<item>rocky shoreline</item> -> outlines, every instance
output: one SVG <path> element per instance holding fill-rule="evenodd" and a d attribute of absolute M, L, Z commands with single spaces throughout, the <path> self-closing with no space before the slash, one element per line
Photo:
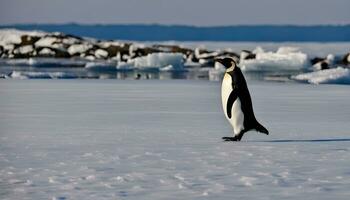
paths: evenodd
<path fill-rule="evenodd" d="M 23 31 L 12 29 L 0 29 L 0 63 L 4 66 L 28 66 L 40 68 L 82 68 L 86 71 L 111 72 L 120 71 L 149 70 L 177 72 L 196 70 L 205 71 L 210 80 L 219 80 L 225 69 L 224 67 L 214 61 L 216 57 L 233 57 L 243 71 L 266 72 L 278 73 L 282 72 L 295 71 L 286 78 L 305 81 L 305 77 L 309 77 L 316 78 L 322 75 L 327 80 L 337 74 L 338 77 L 348 80 L 350 64 L 350 53 L 348 52 L 341 55 L 336 55 L 330 54 L 325 57 L 312 57 L 302 52 L 297 47 L 281 46 L 275 51 L 266 51 L 259 46 L 252 50 L 247 50 L 233 51 L 229 49 L 210 50 L 202 47 L 198 47 L 192 48 L 174 44 L 140 43 L 136 42 L 111 40 L 100 40 L 92 38 L 86 38 L 57 32 L 51 33 L 36 31 Z M 64 70 L 57 74 L 48 74 L 42 71 L 36 72 L 18 72 L 14 69 L 8 70 L 0 76 L 0 78 L 15 77 L 49 77 L 54 78 L 67 77 L 71 78 L 80 77 L 75 74 L 71 75 L 61 74 Z M 300 77 L 296 76 L 291 76 L 298 73 L 313 72 L 321 71 L 322 70 L 330 70 L 323 73 L 318 73 Z M 276 80 L 275 76 L 271 79 Z M 280 78 L 277 73 L 277 78 Z"/>
<path fill-rule="evenodd" d="M 151 45 L 139 44 L 131 42 L 126 42 L 106 40 L 100 40 L 88 38 L 84 38 L 77 36 L 57 32 L 53 33 L 40 32 L 36 31 L 22 31 L 10 29 L 1 30 L 0 43 L 0 58 L 6 59 L 41 58 L 57 58 L 80 59 L 91 61 L 113 61 L 121 63 L 129 63 L 136 58 L 144 57 L 153 54 L 161 53 L 170 54 L 181 54 L 183 57 L 183 62 L 189 65 L 194 65 L 204 67 L 214 67 L 214 58 L 227 56 L 235 58 L 237 62 L 242 62 L 242 60 L 252 60 L 256 59 L 256 52 L 252 52 L 247 50 L 241 50 L 241 52 L 236 52 L 225 50 L 212 51 L 202 48 L 197 48 L 193 49 L 175 45 L 155 44 Z M 350 53 L 346 53 L 336 60 L 327 58 L 308 58 L 307 64 L 314 65 L 320 65 L 322 69 L 330 68 L 331 64 L 347 66 L 350 62 Z"/>

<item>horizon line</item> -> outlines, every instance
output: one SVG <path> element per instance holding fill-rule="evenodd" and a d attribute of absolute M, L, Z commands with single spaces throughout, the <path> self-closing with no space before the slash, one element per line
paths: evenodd
<path fill-rule="evenodd" d="M 1 27 L 8 26 L 34 26 L 32 25 L 40 26 L 45 25 L 62 26 L 66 25 L 87 26 L 150 26 L 171 27 L 183 27 L 204 28 L 216 28 L 221 27 L 219 28 L 230 27 L 262 27 L 266 26 L 277 27 L 315 27 L 319 26 L 328 27 L 341 27 L 350 26 L 350 23 L 332 24 L 246 24 L 224 25 L 218 25 L 202 26 L 198 25 L 176 24 L 172 24 L 150 23 L 90 23 L 92 24 L 86 23 L 69 22 L 65 23 L 22 23 L 4 24 L 0 24 Z"/>

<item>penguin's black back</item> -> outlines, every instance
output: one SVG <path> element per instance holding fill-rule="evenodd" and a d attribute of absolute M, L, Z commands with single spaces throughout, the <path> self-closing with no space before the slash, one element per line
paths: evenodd
<path fill-rule="evenodd" d="M 260 125 L 257 121 L 254 114 L 251 97 L 248 89 L 246 81 L 239 67 L 236 67 L 231 71 L 227 73 L 232 77 L 232 87 L 235 93 L 237 91 L 237 95 L 240 99 L 242 112 L 244 113 L 244 125 L 245 131 L 248 131 L 252 129 L 256 129 L 257 126 Z"/>

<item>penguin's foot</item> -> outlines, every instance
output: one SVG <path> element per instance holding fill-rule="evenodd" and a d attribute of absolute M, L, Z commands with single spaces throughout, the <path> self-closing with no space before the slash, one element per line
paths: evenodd
<path fill-rule="evenodd" d="M 228 141 L 240 141 L 240 138 L 235 136 L 236 137 L 222 137 L 222 138 L 225 142 Z"/>

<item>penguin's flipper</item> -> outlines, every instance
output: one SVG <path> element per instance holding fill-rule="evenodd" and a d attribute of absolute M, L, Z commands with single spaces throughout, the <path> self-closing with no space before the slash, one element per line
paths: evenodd
<path fill-rule="evenodd" d="M 227 102 L 226 111 L 228 118 L 232 119 L 231 118 L 232 116 L 232 112 L 231 114 L 233 104 L 237 98 L 238 97 L 237 92 L 238 91 L 233 90 L 230 94 L 228 99 Z"/>

